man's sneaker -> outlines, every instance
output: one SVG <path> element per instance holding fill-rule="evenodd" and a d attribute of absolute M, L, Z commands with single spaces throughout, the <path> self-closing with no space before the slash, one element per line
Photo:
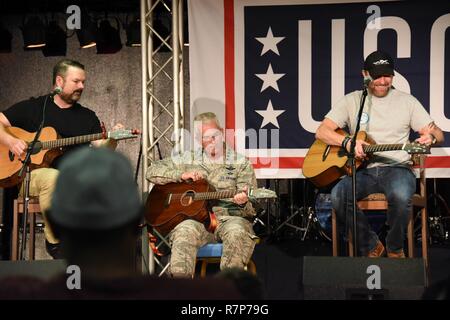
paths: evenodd
<path fill-rule="evenodd" d="M 53 244 L 45 240 L 46 250 L 49 255 L 53 257 L 53 259 L 62 259 L 62 257 L 60 251 L 60 245 L 59 243 L 55 244 Z"/>
<path fill-rule="evenodd" d="M 375 248 L 370 251 L 367 256 L 371 258 L 375 258 L 384 256 L 385 252 L 385 248 L 381 241 L 378 240 L 377 244 L 376 244 Z"/>
<path fill-rule="evenodd" d="M 406 257 L 404 251 L 402 250 L 399 252 L 389 252 L 389 250 L 387 254 L 389 258 L 404 258 Z"/>

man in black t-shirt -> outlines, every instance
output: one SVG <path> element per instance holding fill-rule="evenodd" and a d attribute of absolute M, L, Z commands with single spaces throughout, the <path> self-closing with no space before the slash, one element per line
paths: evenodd
<path fill-rule="evenodd" d="M 57 63 L 53 70 L 53 78 L 54 92 L 58 92 L 53 99 L 47 95 L 20 102 L 12 106 L 0 114 L 0 143 L 6 146 L 14 155 L 24 157 L 27 147 L 26 142 L 11 135 L 4 130 L 8 127 L 18 127 L 30 132 L 37 132 L 42 122 L 44 127 L 52 126 L 62 138 L 98 133 L 102 132 L 100 121 L 94 112 L 82 106 L 78 102 L 82 94 L 86 77 L 83 65 L 76 61 L 66 59 Z M 40 168 L 32 171 L 30 185 L 30 196 L 39 196 L 40 206 L 44 214 L 46 243 L 47 251 L 56 258 L 58 240 L 53 234 L 46 219 L 45 212 L 49 209 L 53 190 L 58 173 L 57 167 L 61 157 L 52 162 L 52 168 Z M 95 146 L 105 146 L 116 147 L 116 140 L 105 139 L 91 142 Z M 123 128 L 122 124 L 118 124 L 113 127 L 114 130 Z M 22 187 L 20 193 L 24 192 Z M 79 147 L 75 146 L 70 149 Z"/>

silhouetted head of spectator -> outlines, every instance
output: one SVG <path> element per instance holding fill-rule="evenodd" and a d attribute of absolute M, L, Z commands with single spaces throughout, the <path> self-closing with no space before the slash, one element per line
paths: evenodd
<path fill-rule="evenodd" d="M 53 195 L 51 209 L 48 213 L 49 220 L 61 242 L 62 254 L 69 264 L 76 264 L 84 267 L 85 271 L 101 276 L 122 276 L 130 273 L 131 269 L 135 267 L 138 226 L 143 213 L 138 188 L 134 180 L 131 165 L 127 158 L 121 154 L 105 148 L 82 148 L 69 155 L 62 161 L 59 174 Z"/>
<path fill-rule="evenodd" d="M 264 291 L 263 286 L 260 280 L 254 275 L 249 272 L 242 269 L 236 268 L 228 268 L 219 272 L 216 276 L 218 278 L 227 279 L 232 281 L 240 293 L 245 299 L 254 300 L 259 300 L 264 299 Z"/>

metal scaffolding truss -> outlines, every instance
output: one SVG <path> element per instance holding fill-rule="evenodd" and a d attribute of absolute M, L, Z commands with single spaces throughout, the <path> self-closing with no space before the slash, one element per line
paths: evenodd
<path fill-rule="evenodd" d="M 142 131 L 143 137 L 142 142 L 143 162 L 142 188 L 145 195 L 151 186 L 145 178 L 148 166 L 155 160 L 159 159 L 159 149 L 163 147 L 176 152 L 183 150 L 184 97 L 183 82 L 184 84 L 183 63 L 183 0 L 141 0 L 140 6 L 141 26 L 142 78 Z M 152 250 L 148 250 L 148 270 L 151 274 L 155 273 L 155 263 L 161 266 L 160 262 L 154 255 Z M 170 31 L 163 27 L 158 18 L 162 11 L 171 21 Z M 170 83 L 172 87 L 172 92 L 168 94 L 167 87 Z M 167 89 L 162 91 L 161 86 Z M 148 244 L 142 248 L 148 248 Z"/>

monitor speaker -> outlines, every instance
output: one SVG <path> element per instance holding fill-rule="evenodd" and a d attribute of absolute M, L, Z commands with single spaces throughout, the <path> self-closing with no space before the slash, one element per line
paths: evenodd
<path fill-rule="evenodd" d="M 21 261 L 0 261 L 0 279 L 5 277 L 16 276 L 33 276 L 45 280 L 49 279 L 54 276 L 60 274 L 66 273 L 67 264 L 65 260 L 61 260 L 43 260 L 27 261 L 29 260 Z"/>
<path fill-rule="evenodd" d="M 423 260 L 418 258 L 395 259 L 391 258 L 338 257 L 305 256 L 303 262 L 303 272 L 302 283 L 304 299 L 323 300 L 321 299 L 336 300 L 400 300 L 421 299 L 426 285 L 426 275 Z"/>

